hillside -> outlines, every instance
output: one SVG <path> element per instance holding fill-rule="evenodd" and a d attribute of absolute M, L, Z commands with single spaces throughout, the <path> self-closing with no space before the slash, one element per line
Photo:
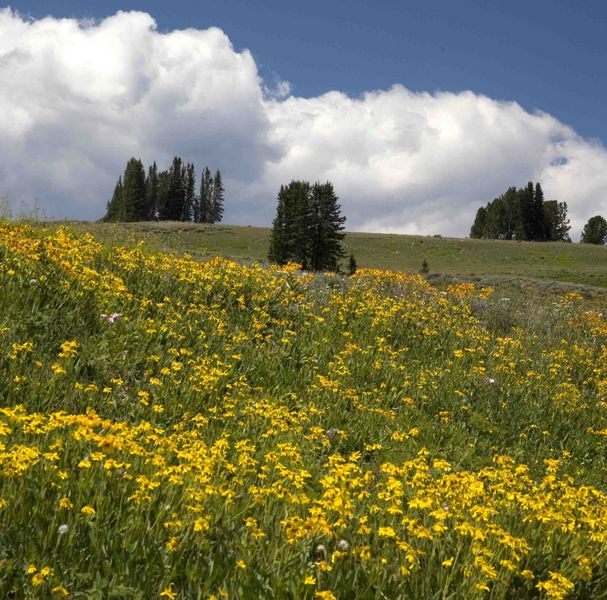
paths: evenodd
<path fill-rule="evenodd" d="M 605 598 L 607 587 L 607 319 L 580 294 L 554 292 L 550 299 L 521 293 L 506 298 L 500 291 L 467 283 L 434 287 L 422 276 L 361 269 L 352 277 L 338 277 L 218 258 L 204 261 L 77 236 L 66 228 L 48 229 L 0 221 L 0 598 L 249 599 L 374 600 L 378 598 L 496 600 Z M 142 231 L 97 227 L 97 232 L 124 238 Z M 149 236 L 149 245 L 161 242 L 163 226 Z M 183 239 L 206 232 L 185 229 Z"/>
<path fill-rule="evenodd" d="M 388 234 L 348 232 L 345 239 L 346 252 L 353 252 L 360 267 L 386 269 L 409 272 L 418 272 L 424 259 L 428 261 L 431 273 L 470 278 L 499 278 L 505 285 L 521 278 L 527 278 L 574 283 L 607 288 L 607 248 L 593 245 L 483 240 Z M 266 260 L 270 230 L 266 228 L 220 225 L 209 226 L 174 222 L 147 222 L 120 224 L 88 223 L 70 223 L 76 230 L 90 232 L 101 239 L 132 245 L 142 238 L 150 248 L 167 251 L 187 252 L 199 257 L 220 255 L 248 260 Z"/>

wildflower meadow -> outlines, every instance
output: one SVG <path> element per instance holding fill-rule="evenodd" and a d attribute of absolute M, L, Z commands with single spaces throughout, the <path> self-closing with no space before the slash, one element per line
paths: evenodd
<path fill-rule="evenodd" d="M 1 222 L 0 232 L 0 598 L 257 599 L 445 599 L 607 598 L 607 317 L 579 293 L 560 293 L 536 303 L 468 283 L 433 286 L 421 275 L 360 269 L 353 277 L 300 272 L 298 265 L 275 267 L 216 258 L 203 262 L 184 254 L 153 252 L 144 243 L 122 247 L 59 227 Z"/>

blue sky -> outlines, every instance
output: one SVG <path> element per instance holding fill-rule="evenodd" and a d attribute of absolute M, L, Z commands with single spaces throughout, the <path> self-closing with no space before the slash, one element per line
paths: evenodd
<path fill-rule="evenodd" d="M 292 179 L 333 181 L 351 230 L 467 236 L 477 209 L 512 186 L 522 187 L 530 180 L 541 182 L 547 198 L 568 202 L 574 240 L 590 216 L 607 213 L 607 79 L 604 75 L 607 52 L 607 3 L 541 0 L 408 2 L 391 0 L 305 2 L 224 0 L 220 2 L 105 2 L 55 0 L 13 2 L 10 9 L 0 9 L 0 197 L 7 194 L 14 205 L 39 205 L 49 217 L 95 219 L 102 216 L 119 174 L 131 155 L 165 169 L 176 154 L 201 167 L 221 168 L 226 188 L 226 223 L 269 226 L 274 215 L 277 189 Z"/>
<path fill-rule="evenodd" d="M 431 1 L 365 0 L 309 0 L 305 2 L 232 0 L 213 2 L 138 2 L 46 0 L 10 3 L 13 8 L 37 18 L 50 14 L 57 17 L 105 17 L 119 10 L 139 10 L 149 12 L 156 20 L 160 31 L 190 27 L 203 29 L 213 25 L 223 29 L 237 49 L 249 48 L 254 56 L 263 77 L 271 82 L 274 76 L 290 81 L 294 94 L 309 97 L 331 90 L 339 90 L 355 96 L 372 89 L 385 89 L 398 82 L 415 91 L 470 90 L 498 99 L 515 100 L 529 110 L 539 109 L 550 113 L 585 136 L 607 141 L 607 120 L 604 107 L 607 103 L 607 79 L 604 75 L 607 58 L 607 2 L 592 0 L 514 0 L 504 1 L 456 0 Z"/>

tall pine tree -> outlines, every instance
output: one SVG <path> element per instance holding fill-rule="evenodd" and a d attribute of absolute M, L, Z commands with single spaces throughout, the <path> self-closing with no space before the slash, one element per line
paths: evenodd
<path fill-rule="evenodd" d="M 341 233 L 344 228 L 345 217 L 341 216 L 340 206 L 332 184 L 328 182 L 321 184 L 316 182 L 311 190 L 311 201 L 312 209 L 311 214 L 314 220 L 312 224 L 313 238 L 310 267 L 315 270 L 337 271 L 339 260 L 344 257 L 344 253 L 342 244 L 345 234 Z"/>
<path fill-rule="evenodd" d="M 168 220 L 178 221 L 182 220 L 185 200 L 185 185 L 182 159 L 176 156 L 173 160 L 169 173 L 169 177 L 165 211 L 165 218 Z"/>
<path fill-rule="evenodd" d="M 524 239 L 533 241 L 536 230 L 535 211 L 534 204 L 535 192 L 533 182 L 529 181 L 526 187 L 520 195 L 520 210 Z"/>
<path fill-rule="evenodd" d="M 157 166 L 155 162 L 148 168 L 148 172 L 146 180 L 146 188 L 147 220 L 159 218 L 158 205 L 159 182 Z"/>
<path fill-rule="evenodd" d="M 567 204 L 564 202 L 558 202 L 555 200 L 549 200 L 544 202 L 544 216 L 546 236 L 545 239 L 548 241 L 561 241 L 570 242 L 569 231 L 570 229 L 569 220 L 567 216 Z"/>
<path fill-rule="evenodd" d="M 170 174 L 168 170 L 165 170 L 158 173 L 158 187 L 157 210 L 159 220 L 164 220 L 168 219 L 168 212 L 170 189 Z"/>
<path fill-rule="evenodd" d="M 203 223 L 212 223 L 212 213 L 213 187 L 213 178 L 208 166 L 205 166 L 201 178 L 201 183 L 199 201 L 200 210 L 199 208 L 200 222 Z"/>
<path fill-rule="evenodd" d="M 196 208 L 196 194 L 195 173 L 194 164 L 188 163 L 185 168 L 185 183 L 184 206 L 182 216 L 182 220 L 187 222 L 194 221 L 194 216 Z"/>
<path fill-rule="evenodd" d="M 470 238 L 479 239 L 486 237 L 487 229 L 487 225 L 488 211 L 486 207 L 479 207 L 476 214 L 475 219 L 471 228 L 470 233 Z"/>
<path fill-rule="evenodd" d="M 124 209 L 123 192 L 122 177 L 119 178 L 114 189 L 112 199 L 107 203 L 106 214 L 102 220 L 106 222 L 115 222 L 124 220 Z"/>
<path fill-rule="evenodd" d="M 569 234 L 570 228 L 570 220 L 568 217 L 568 207 L 566 202 L 557 202 L 557 215 L 555 232 L 555 239 L 559 241 L 571 242 Z"/>
<path fill-rule="evenodd" d="M 277 198 L 277 202 L 276 215 L 273 221 L 270 237 L 270 243 L 268 257 L 270 261 L 279 264 L 284 264 L 287 262 L 286 239 L 285 234 L 287 222 L 287 214 L 286 187 L 281 185 Z"/>
<path fill-rule="evenodd" d="M 224 191 L 220 171 L 217 170 L 213 180 L 211 200 L 211 206 L 210 223 L 217 223 L 222 221 L 224 210 Z"/>
<path fill-rule="evenodd" d="M 548 234 L 545 217 L 544 206 L 544 194 L 539 182 L 535 184 L 534 197 L 534 234 L 533 239 L 538 241 L 546 239 Z"/>
<path fill-rule="evenodd" d="M 125 170 L 123 182 L 124 221 L 141 221 L 147 219 L 147 206 L 146 197 L 145 174 L 144 167 L 140 159 L 131 158 L 128 162 Z"/>
<path fill-rule="evenodd" d="M 301 181 L 292 181 L 287 187 L 286 202 L 287 218 L 284 234 L 285 238 L 287 261 L 292 261 L 301 264 L 303 269 L 308 269 L 310 265 L 311 255 L 313 227 L 314 223 L 312 214 L 311 189 L 309 182 Z"/>
<path fill-rule="evenodd" d="M 270 260 L 279 264 L 294 262 L 301 264 L 304 269 L 308 268 L 312 253 L 313 235 L 313 228 L 314 224 L 311 213 L 311 187 L 308 182 L 292 180 L 287 186 L 281 186 L 278 196 L 276 217 L 273 222 L 270 244 L 269 255 Z"/>

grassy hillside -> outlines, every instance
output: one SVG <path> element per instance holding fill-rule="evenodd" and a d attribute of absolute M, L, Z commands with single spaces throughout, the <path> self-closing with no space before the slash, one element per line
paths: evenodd
<path fill-rule="evenodd" d="M 431 273 L 446 275 L 484 278 L 499 277 L 506 283 L 522 278 L 535 278 L 607 288 L 607 248 L 592 245 L 459 239 L 349 232 L 345 237 L 346 252 L 353 252 L 360 267 L 387 269 L 408 272 L 418 272 L 424 259 L 428 261 Z M 144 239 L 151 248 L 191 253 L 195 256 L 209 256 L 220 255 L 255 260 L 266 260 L 270 229 L 221 225 L 209 226 L 174 223 L 97 224 L 75 223 L 71 225 L 81 231 L 90 231 L 102 239 L 131 243 Z"/>
<path fill-rule="evenodd" d="M 527 600 L 606 599 L 607 590 L 607 319 L 580 294 L 554 292 L 550 300 L 522 293 L 507 299 L 501 292 L 464 283 L 435 287 L 421 276 L 362 269 L 353 277 L 305 274 L 292 268 L 264 267 L 219 258 L 204 261 L 76 236 L 64 228 L 53 230 L 0 223 L 0 598 L 56 598 L 160 600 L 262 599 L 347 600 L 405 599 Z M 185 228 L 175 236 L 163 233 L 171 225 L 152 228 L 148 245 L 174 245 L 199 236 L 199 250 L 215 235 L 227 240 L 236 230 Z M 95 227 L 98 233 L 124 240 L 141 235 L 141 228 Z"/>

